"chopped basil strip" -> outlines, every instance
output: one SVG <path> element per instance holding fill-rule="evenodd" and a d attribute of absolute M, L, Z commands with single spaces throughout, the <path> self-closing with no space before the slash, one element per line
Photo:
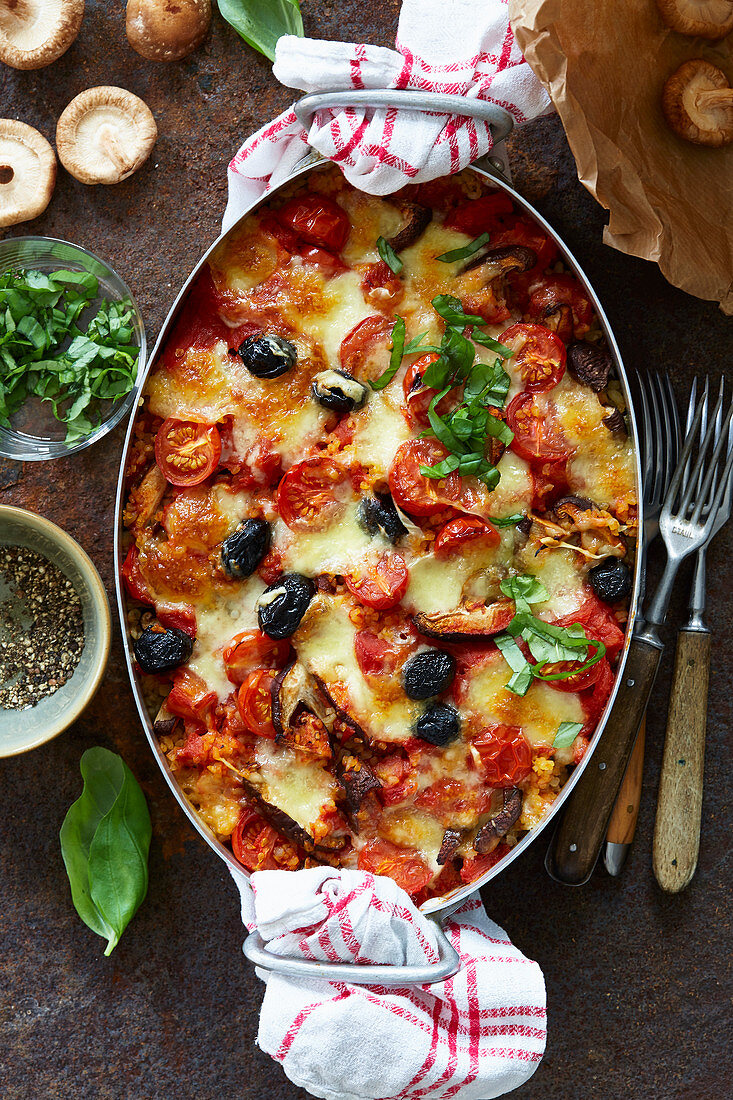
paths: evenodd
<path fill-rule="evenodd" d="M 570 746 L 582 729 L 582 724 L 567 721 L 560 724 L 556 735 L 553 741 L 553 747 L 558 748 L 565 748 Z"/>
<path fill-rule="evenodd" d="M 427 334 L 427 329 L 414 337 L 404 348 L 404 354 L 410 354 L 418 351 L 425 352 L 431 351 L 436 352 L 440 351 L 440 347 L 425 345 L 421 347 L 421 342 Z"/>
<path fill-rule="evenodd" d="M 502 344 L 494 338 L 476 329 L 472 334 L 472 338 L 475 342 L 484 346 L 506 359 L 511 358 L 514 353 L 512 349 Z"/>
<path fill-rule="evenodd" d="M 377 240 L 376 245 L 380 256 L 394 274 L 399 274 L 403 267 L 403 262 L 391 246 L 383 236 L 379 236 Z"/>
<path fill-rule="evenodd" d="M 397 317 L 391 336 L 392 342 L 392 348 L 389 366 L 377 380 L 369 380 L 369 384 L 374 391 L 379 391 L 385 388 L 395 376 L 400 367 L 403 354 L 405 335 L 405 322 L 403 318 Z"/>
<path fill-rule="evenodd" d="M 495 637 L 496 644 L 512 670 L 513 674 L 507 684 L 507 689 L 518 695 L 522 696 L 526 694 L 531 684 L 533 677 L 532 667 L 525 657 L 515 640 L 506 634 L 501 634 Z"/>
<path fill-rule="evenodd" d="M 537 577 L 529 574 L 511 576 L 501 581 L 500 586 L 502 593 L 516 601 L 523 599 L 528 603 L 537 602 L 543 602 L 550 598 L 545 587 Z"/>
<path fill-rule="evenodd" d="M 468 258 L 484 246 L 489 243 L 490 237 L 489 232 L 485 232 L 466 245 L 447 252 L 438 256 L 437 260 L 443 262 L 451 262 Z"/>
<path fill-rule="evenodd" d="M 516 525 L 526 518 L 525 513 L 517 513 L 501 518 L 494 518 L 492 517 L 490 522 L 497 528 L 504 528 Z"/>
<path fill-rule="evenodd" d="M 461 301 L 452 295 L 443 294 L 437 296 L 432 300 L 432 304 L 438 314 L 451 326 L 482 325 L 486 324 L 485 319 L 477 315 L 465 313 Z"/>

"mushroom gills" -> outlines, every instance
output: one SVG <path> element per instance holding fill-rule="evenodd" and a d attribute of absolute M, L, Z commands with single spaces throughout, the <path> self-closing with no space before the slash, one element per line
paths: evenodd
<path fill-rule="evenodd" d="M 85 0 L 0 0 L 0 61 L 18 70 L 34 70 L 48 66 L 60 57 L 72 44 L 78 35 L 84 14 Z"/>
<path fill-rule="evenodd" d="M 726 75 L 722 70 L 702 59 L 693 59 L 683 63 L 665 82 L 662 98 L 662 109 L 668 125 L 679 137 L 694 144 L 717 147 L 733 143 L 733 90 Z"/>
<path fill-rule="evenodd" d="M 38 131 L 24 123 L 9 119 L 0 119 L 0 227 L 5 227 L 31 220 L 44 212 L 51 198 L 56 180 L 56 158 L 52 147 Z"/>
<path fill-rule="evenodd" d="M 60 116 L 57 126 L 56 141 L 60 160 L 69 173 L 82 183 L 111 185 L 122 181 L 139 169 L 151 153 L 157 137 L 157 128 L 152 113 L 143 101 L 125 89 L 109 86 L 100 86 L 88 90 L 75 97 Z"/>

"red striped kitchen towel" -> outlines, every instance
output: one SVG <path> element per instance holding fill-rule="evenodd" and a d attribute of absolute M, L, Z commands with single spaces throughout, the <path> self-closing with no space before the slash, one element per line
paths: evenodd
<path fill-rule="evenodd" d="M 546 1001 L 542 970 L 512 944 L 504 930 L 488 919 L 477 893 L 472 895 L 443 925 L 463 963 L 455 977 L 436 984 L 398 988 L 353 985 L 347 982 L 289 978 L 257 971 L 267 986 L 261 1010 L 257 1041 L 260 1048 L 279 1062 L 293 1083 L 326 1100 L 489 1100 L 517 1088 L 533 1074 L 543 1055 L 546 1038 Z M 406 893 L 390 879 L 365 872 L 318 867 L 295 872 L 263 870 L 248 878 L 233 871 L 242 896 L 242 919 L 249 929 L 256 927 L 273 953 L 325 961 L 421 964 L 439 959 L 433 923 L 413 906 Z"/>
<path fill-rule="evenodd" d="M 277 44 L 274 74 L 286 86 L 309 92 L 342 89 L 394 88 L 444 92 L 493 102 L 507 109 L 519 124 L 551 110 L 549 98 L 517 47 L 510 25 L 506 0 L 403 0 L 395 50 L 369 45 L 319 41 L 285 35 Z M 309 145 L 338 164 L 351 184 L 375 195 L 391 194 L 409 182 L 422 182 L 458 171 L 491 149 L 492 138 L 487 124 L 475 120 L 403 109 L 345 108 L 318 112 L 307 133 L 297 121 L 292 107 L 245 141 L 229 165 L 229 197 L 222 228 L 230 227 L 248 205 L 286 178 Z"/>

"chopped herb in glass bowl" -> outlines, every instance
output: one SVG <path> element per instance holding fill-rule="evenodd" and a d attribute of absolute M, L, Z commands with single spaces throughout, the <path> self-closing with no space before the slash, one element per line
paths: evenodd
<path fill-rule="evenodd" d="M 103 261 L 75 245 L 43 238 L 13 238 L 0 243 L 0 455 L 26 460 L 59 457 L 87 446 L 113 428 L 130 408 L 135 398 L 137 375 L 145 354 L 145 335 L 140 314 L 125 283 Z"/>

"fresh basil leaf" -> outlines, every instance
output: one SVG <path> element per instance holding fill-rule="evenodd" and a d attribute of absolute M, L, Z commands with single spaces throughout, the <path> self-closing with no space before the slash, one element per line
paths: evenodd
<path fill-rule="evenodd" d="M 472 339 L 476 342 L 492 350 L 505 359 L 511 358 L 514 354 L 513 350 L 502 344 L 494 338 L 475 328 L 472 334 Z M 486 324 L 485 320 L 481 319 L 479 323 Z"/>
<path fill-rule="evenodd" d="M 500 587 L 503 594 L 515 600 L 524 599 L 527 603 L 542 602 L 550 598 L 545 587 L 537 577 L 528 574 L 512 576 L 501 581 Z"/>
<path fill-rule="evenodd" d="M 516 513 L 502 518 L 492 517 L 490 521 L 496 528 L 505 528 L 516 525 L 526 518 L 525 513 Z"/>
<path fill-rule="evenodd" d="M 430 467 L 424 466 L 420 466 L 420 473 L 424 476 L 433 479 L 441 479 L 448 476 L 459 468 L 460 461 L 459 457 L 451 454 L 440 462 Z"/>
<path fill-rule="evenodd" d="M 392 381 L 399 369 L 402 361 L 406 328 L 404 318 L 398 317 L 393 328 L 391 336 L 392 342 L 392 347 L 389 366 L 377 380 L 370 380 L 369 384 L 374 391 L 379 391 L 383 389 Z"/>
<path fill-rule="evenodd" d="M 570 746 L 582 729 L 582 724 L 565 721 L 560 724 L 553 742 L 553 747 L 558 748 L 565 748 Z"/>
<path fill-rule="evenodd" d="M 427 334 L 427 330 L 426 330 L 411 339 L 404 349 L 404 354 L 411 354 L 419 351 L 439 351 L 439 348 L 431 346 L 420 346 L 422 340 Z"/>
<path fill-rule="evenodd" d="M 490 237 L 489 232 L 485 232 L 466 245 L 437 256 L 437 260 L 443 262 L 451 262 L 468 258 L 484 246 L 489 243 Z"/>
<path fill-rule="evenodd" d="M 500 440 L 505 446 L 509 446 L 514 438 L 514 433 L 504 421 L 490 414 L 486 420 L 485 429 L 487 434 Z"/>
<path fill-rule="evenodd" d="M 494 641 L 512 670 L 513 674 L 507 684 L 507 689 L 520 696 L 525 696 L 533 680 L 532 667 L 525 657 L 515 640 L 509 634 L 500 634 L 495 637 Z"/>
<path fill-rule="evenodd" d="M 464 396 L 466 400 L 481 398 L 484 404 L 503 408 L 512 381 L 498 358 L 493 364 L 480 362 L 475 362 L 465 383 Z"/>
<path fill-rule="evenodd" d="M 144 796 L 131 771 L 118 755 L 99 746 L 86 751 L 81 758 L 80 768 L 84 783 L 82 794 L 69 808 L 60 832 L 61 850 L 71 887 L 73 903 L 80 917 L 94 932 L 108 940 L 105 955 L 111 952 L 145 896 L 148 881 L 147 862 L 151 833 L 151 822 Z"/>
<path fill-rule="evenodd" d="M 483 325 L 487 322 L 480 316 L 465 313 L 461 301 L 452 295 L 443 294 L 437 296 L 432 300 L 432 304 L 436 311 L 446 322 L 450 326 Z"/>
<path fill-rule="evenodd" d="M 250 46 L 273 61 L 275 60 L 275 46 L 280 37 L 287 34 L 303 37 L 304 31 L 298 0 L 218 0 L 219 9 L 222 16 Z"/>
<path fill-rule="evenodd" d="M 383 236 L 379 236 L 376 243 L 379 254 L 381 258 L 387 265 L 394 274 L 398 274 L 403 268 L 403 262 L 391 246 Z"/>

